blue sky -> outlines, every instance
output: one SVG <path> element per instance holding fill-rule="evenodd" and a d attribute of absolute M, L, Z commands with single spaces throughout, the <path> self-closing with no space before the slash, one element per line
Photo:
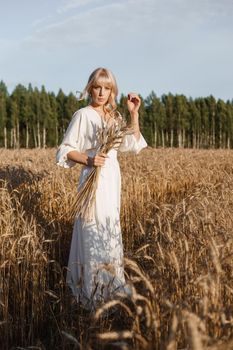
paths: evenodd
<path fill-rule="evenodd" d="M 212 95 L 225 100 L 233 98 L 233 0 L 87 0 L 0 0 L 0 78 L 7 84 L 10 93 L 18 82 L 27 86 L 29 82 L 38 87 L 44 84 L 47 90 L 57 92 L 60 87 L 67 93 L 83 89 L 90 73 L 98 66 L 110 68 L 117 78 L 120 94 L 135 91 L 146 97 L 153 89 L 158 96 L 169 92 L 195 97 Z"/>

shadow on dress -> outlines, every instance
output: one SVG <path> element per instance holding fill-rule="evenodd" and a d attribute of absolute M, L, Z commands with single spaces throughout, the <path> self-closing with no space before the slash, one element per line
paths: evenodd
<path fill-rule="evenodd" d="M 79 218 L 75 219 L 73 230 L 67 276 L 67 283 L 70 287 L 74 296 L 76 297 L 78 302 L 82 304 L 88 309 L 92 310 L 103 303 L 119 295 L 130 295 L 131 291 L 125 280 L 124 274 L 122 238 L 119 218 L 114 219 L 107 217 L 104 223 L 99 223 L 98 220 L 85 223 Z"/>

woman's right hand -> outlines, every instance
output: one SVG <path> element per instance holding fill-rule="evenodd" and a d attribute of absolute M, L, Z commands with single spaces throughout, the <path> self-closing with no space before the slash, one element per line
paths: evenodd
<path fill-rule="evenodd" d="M 91 167 L 96 166 L 94 167 L 103 166 L 105 163 L 105 158 L 108 158 L 108 155 L 104 153 L 100 153 L 102 154 L 98 154 L 93 157 L 88 157 L 88 163 L 87 165 Z"/>

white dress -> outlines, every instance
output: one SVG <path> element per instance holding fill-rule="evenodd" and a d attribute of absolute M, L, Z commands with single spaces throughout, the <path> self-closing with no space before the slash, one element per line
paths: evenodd
<path fill-rule="evenodd" d="M 117 292 L 130 293 L 130 289 L 126 284 L 124 276 L 123 257 L 123 249 L 120 222 L 120 204 L 121 178 L 118 160 L 117 159 L 117 150 L 111 150 L 108 154 L 109 158 L 106 158 L 105 163 L 101 168 L 96 194 L 95 213 L 92 221 L 86 222 L 77 217 L 75 219 L 70 250 L 67 275 L 66 280 L 77 300 L 90 309 L 94 308 L 100 302 L 108 300 Z M 72 167 L 77 164 L 67 158 L 67 153 L 74 150 L 93 156 L 98 143 L 96 134 L 98 129 L 103 127 L 103 120 L 99 114 L 91 107 L 87 106 L 75 112 L 65 134 L 62 142 L 58 149 L 56 157 L 57 164 L 66 168 Z M 118 150 L 123 152 L 130 151 L 137 153 L 148 145 L 140 133 L 140 139 L 138 140 L 132 135 L 126 135 Z M 83 166 L 81 171 L 78 188 L 79 188 L 92 168 Z"/>

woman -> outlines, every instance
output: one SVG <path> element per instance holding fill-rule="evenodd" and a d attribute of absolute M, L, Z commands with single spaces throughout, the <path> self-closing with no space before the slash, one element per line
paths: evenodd
<path fill-rule="evenodd" d="M 97 304 L 110 298 L 118 292 L 130 293 L 130 289 L 125 283 L 123 263 L 123 252 L 120 222 L 120 199 L 121 181 L 120 172 L 116 149 L 112 149 L 106 154 L 95 154 L 98 146 L 98 140 L 97 136 L 99 128 L 107 127 L 113 122 L 112 111 L 116 110 L 116 99 L 118 92 L 116 81 L 111 71 L 104 68 L 97 68 L 90 76 L 82 96 L 88 94 L 91 100 L 89 105 L 75 112 L 57 152 L 57 164 L 66 168 L 71 167 L 78 163 L 83 165 L 81 172 L 79 183 L 80 188 L 89 172 L 94 167 L 101 167 L 94 208 L 94 215 L 91 220 L 85 221 L 78 216 L 75 218 L 68 265 L 67 282 L 76 298 L 89 309 L 95 308 Z M 133 134 L 125 135 L 118 149 L 120 151 L 130 151 L 137 153 L 148 145 L 140 133 L 138 112 L 141 102 L 139 97 L 135 92 L 128 95 L 127 105 L 131 118 L 131 124 L 133 128 Z"/>

